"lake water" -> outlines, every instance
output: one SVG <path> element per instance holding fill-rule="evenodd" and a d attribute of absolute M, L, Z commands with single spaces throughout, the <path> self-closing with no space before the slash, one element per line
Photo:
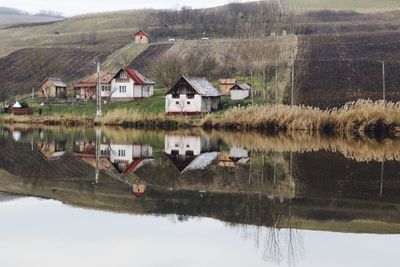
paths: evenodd
<path fill-rule="evenodd" d="M 400 139 L 373 140 L 366 137 L 337 137 L 313 136 L 303 133 L 269 136 L 256 133 L 234 133 L 202 130 L 150 131 L 116 128 L 89 128 L 29 127 L 25 125 L 0 126 L 0 266 L 286 266 L 397 266 L 400 259 L 397 249 L 400 245 Z"/>

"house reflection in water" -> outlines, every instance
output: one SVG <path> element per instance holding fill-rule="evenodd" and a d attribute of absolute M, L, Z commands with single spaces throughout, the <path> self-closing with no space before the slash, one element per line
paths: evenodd
<path fill-rule="evenodd" d="M 120 173 L 126 173 L 124 174 L 132 173 L 147 163 L 153 160 L 152 156 L 153 154 L 153 150 L 152 146 L 145 144 L 116 144 L 104 142 L 100 144 L 100 168 L 103 169 L 114 170 Z M 77 140 L 79 141 L 75 141 L 74 152 L 75 156 L 83 159 L 92 165 L 95 163 L 96 155 L 96 141 Z"/>
<path fill-rule="evenodd" d="M 41 156 L 45 158 L 47 160 L 57 160 L 59 159 L 66 154 L 66 142 L 64 142 L 53 140 L 39 140 L 37 144 L 37 150 Z"/>
<path fill-rule="evenodd" d="M 132 187 L 132 194 L 136 196 L 136 197 L 140 197 L 144 195 L 147 186 L 144 184 L 133 184 Z"/>
<path fill-rule="evenodd" d="M 107 145 L 101 144 L 101 154 L 104 155 L 109 156 L 109 159 L 120 173 L 133 173 L 142 166 L 149 162 L 153 160 L 152 156 L 153 154 L 153 150 L 151 146 L 146 144 L 113 144 Z"/>
<path fill-rule="evenodd" d="M 165 148 L 164 152 L 168 157 L 171 161 L 181 173 L 191 170 L 199 170 L 205 168 L 212 163 L 218 158 L 219 152 L 219 146 L 217 141 L 213 140 L 209 137 L 203 137 L 192 135 L 165 135 Z"/>
<path fill-rule="evenodd" d="M 251 153 L 247 150 L 243 148 L 239 147 L 231 147 L 229 153 L 225 151 L 220 154 L 219 159 L 218 165 L 221 167 L 225 167 L 232 168 L 236 167 L 239 165 L 244 165 L 248 163 L 250 161 Z"/>

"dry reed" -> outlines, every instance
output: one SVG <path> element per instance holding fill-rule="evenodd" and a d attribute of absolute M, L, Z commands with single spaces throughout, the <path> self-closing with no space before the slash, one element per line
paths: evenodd
<path fill-rule="evenodd" d="M 332 132 L 365 132 L 363 131 L 376 132 L 382 131 L 389 132 L 400 132 L 400 103 L 395 103 L 379 101 L 375 102 L 368 100 L 358 100 L 358 101 L 350 103 L 339 109 L 323 110 L 314 107 L 300 106 L 275 105 L 235 107 L 227 111 L 220 118 L 209 114 L 202 122 L 203 126 L 215 128 L 239 129 L 243 130 L 250 129 L 258 129 L 276 132 L 280 131 L 297 130 L 313 131 Z"/>

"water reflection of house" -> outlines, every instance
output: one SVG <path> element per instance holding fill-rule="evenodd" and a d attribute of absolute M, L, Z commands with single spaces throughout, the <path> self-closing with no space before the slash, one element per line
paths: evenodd
<path fill-rule="evenodd" d="M 132 187 L 132 195 L 133 193 L 136 197 L 140 197 L 143 196 L 146 190 L 147 186 L 144 184 L 133 184 Z"/>
<path fill-rule="evenodd" d="M 243 148 L 239 147 L 231 147 L 229 153 L 227 152 L 220 153 L 218 165 L 222 167 L 229 167 L 233 168 L 238 166 L 239 165 L 243 165 L 248 163 L 250 159 L 250 155 L 251 156 L 249 151 Z"/>
<path fill-rule="evenodd" d="M 152 146 L 145 144 L 122 144 L 102 143 L 99 150 L 100 156 L 100 167 L 103 169 L 112 169 L 121 173 L 132 173 L 147 163 L 152 160 L 153 151 Z M 96 145 L 95 141 L 79 140 L 74 142 L 74 155 L 85 160 L 90 164 L 95 163 L 96 153 Z"/>
<path fill-rule="evenodd" d="M 50 160 L 57 160 L 59 159 L 66 154 L 66 142 L 62 142 L 62 141 L 59 142 L 55 140 L 50 141 L 44 140 L 37 142 L 37 150 L 45 159 Z"/>
<path fill-rule="evenodd" d="M 219 145 L 210 138 L 190 135 L 186 136 L 178 135 L 165 135 L 165 153 L 171 161 L 176 167 L 182 173 L 186 171 L 198 169 L 203 169 L 212 163 L 218 157 Z"/>
<path fill-rule="evenodd" d="M 108 149 L 110 158 L 110 160 L 118 170 L 122 173 L 130 173 L 134 172 L 145 164 L 152 160 L 153 151 L 152 146 L 145 144 L 110 144 Z M 103 155 L 107 153 L 107 148 L 102 146 L 101 150 Z"/>

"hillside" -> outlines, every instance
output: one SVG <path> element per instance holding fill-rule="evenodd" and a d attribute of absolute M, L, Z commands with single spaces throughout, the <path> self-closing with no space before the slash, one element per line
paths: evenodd
<path fill-rule="evenodd" d="M 294 7 L 300 8 L 306 11 L 315 10 L 324 10 L 322 9 L 331 10 L 353 10 L 359 12 L 369 13 L 374 12 L 379 12 L 400 9 L 400 2 L 397 0 L 341 0 L 302 0 L 300 5 L 298 0 L 283 0 L 283 3 L 293 8 Z"/>
<path fill-rule="evenodd" d="M 359 98 L 369 98 L 375 100 L 382 99 L 382 61 L 385 60 L 386 82 L 386 99 L 395 102 L 400 101 L 400 93 L 399 89 L 400 79 L 398 72 L 400 68 L 400 36 L 398 31 L 394 32 L 363 33 L 355 34 L 327 35 L 315 35 L 303 36 L 299 38 L 299 51 L 296 63 L 296 69 L 299 73 L 297 80 L 297 88 L 296 103 L 317 106 L 324 108 L 336 107 Z"/>
<path fill-rule="evenodd" d="M 314 25 L 324 26 L 324 18 L 315 18 L 315 14 L 303 14 L 303 12 L 325 9 L 342 10 L 354 9 L 360 11 L 360 6 L 363 12 L 392 11 L 400 8 L 400 4 L 397 0 L 367 1 L 356 0 L 346 4 L 342 0 L 330 1 L 325 0 L 317 5 L 316 0 L 303 1 L 300 6 L 296 0 L 288 0 L 287 4 L 282 6 L 283 10 L 278 7 L 276 2 L 265 2 L 233 3 L 223 6 L 204 9 L 158 10 L 149 9 L 145 10 L 132 10 L 84 15 L 72 17 L 60 22 L 42 25 L 31 24 L 0 30 L 0 58 L 16 50 L 28 47 L 68 46 L 77 47 L 96 47 L 100 45 L 125 45 L 132 41 L 132 33 L 139 29 L 143 29 L 150 33 L 153 42 L 162 41 L 169 37 L 188 39 L 197 39 L 205 34 L 214 38 L 230 37 L 249 38 L 257 38 L 269 35 L 273 32 L 279 32 L 283 29 L 293 32 L 299 32 L 298 23 L 303 21 L 307 26 Z M 353 31 L 353 27 L 362 31 L 360 25 L 373 24 L 372 29 L 391 26 L 398 17 L 394 14 L 387 16 L 383 14 L 376 15 L 373 21 L 370 16 L 363 17 L 355 13 L 351 13 L 349 17 L 344 18 L 344 27 L 335 27 L 334 31 Z M 277 16 L 279 12 L 286 12 L 289 16 Z"/>
<path fill-rule="evenodd" d="M 0 7 L 0 28 L 9 25 L 23 24 L 40 23 L 44 23 L 58 21 L 63 20 L 64 18 L 60 16 L 56 16 L 49 14 L 40 14 L 32 15 L 20 10 L 4 7 Z"/>
<path fill-rule="evenodd" d="M 6 57 L 0 58 L 0 99 L 4 99 L 14 95 L 30 93 L 33 87 L 37 87 L 39 82 L 35 78 L 30 68 L 32 56 L 35 58 L 41 57 L 41 55 L 45 55 L 41 64 L 49 65 L 48 76 L 60 77 L 64 81 L 70 83 L 95 71 L 95 60 L 99 58 L 102 62 L 114 51 L 120 47 L 110 47 L 109 49 L 97 50 L 93 50 L 74 48 L 42 48 L 24 49 L 16 51 Z"/>

